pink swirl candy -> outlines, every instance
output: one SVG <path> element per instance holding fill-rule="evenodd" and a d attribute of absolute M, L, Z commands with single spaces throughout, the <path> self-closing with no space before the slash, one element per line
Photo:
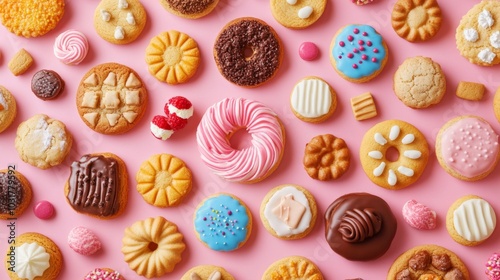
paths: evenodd
<path fill-rule="evenodd" d="M 54 45 L 54 55 L 60 60 L 64 63 L 70 65 L 77 65 L 84 60 L 88 52 L 89 47 L 87 39 L 84 34 L 78 31 L 74 30 L 67 30 L 59 35 L 56 39 Z"/>

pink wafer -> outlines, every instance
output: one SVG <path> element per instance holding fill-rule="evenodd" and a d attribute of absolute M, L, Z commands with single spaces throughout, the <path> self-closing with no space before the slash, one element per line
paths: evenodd
<path fill-rule="evenodd" d="M 68 243 L 70 247 L 76 252 L 83 255 L 91 255 L 95 253 L 101 249 L 101 243 L 95 233 L 88 229 L 84 227 L 74 227 L 68 235 Z"/>
<path fill-rule="evenodd" d="M 432 210 L 428 207 L 414 200 L 409 200 L 404 204 L 402 212 L 404 220 L 411 226 L 418 229 L 423 230 L 428 230 L 436 228 L 437 222 L 436 215 L 435 211 Z"/>

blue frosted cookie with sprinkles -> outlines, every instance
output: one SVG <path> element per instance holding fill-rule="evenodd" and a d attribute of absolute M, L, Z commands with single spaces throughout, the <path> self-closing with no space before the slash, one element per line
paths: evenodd
<path fill-rule="evenodd" d="M 199 240 L 203 242 L 208 248 L 218 251 L 232 251 L 242 247 L 249 237 L 252 229 L 252 217 L 248 208 L 240 199 L 233 195 L 224 193 L 218 193 L 207 198 L 199 204 L 195 211 L 194 220 L 194 225 L 196 234 Z"/>
<path fill-rule="evenodd" d="M 388 48 L 383 38 L 373 27 L 366 25 L 351 24 L 343 27 L 336 34 L 332 40 L 330 47 L 330 59 L 331 63 L 339 75 L 347 81 L 358 83 L 364 83 L 376 77 L 384 68 L 388 58 Z"/>

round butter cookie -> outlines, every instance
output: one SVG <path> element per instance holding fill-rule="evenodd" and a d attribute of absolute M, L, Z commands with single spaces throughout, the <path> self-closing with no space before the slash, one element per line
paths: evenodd
<path fill-rule="evenodd" d="M 417 128 L 406 122 L 399 120 L 388 120 L 377 124 L 365 133 L 360 146 L 360 158 L 363 169 L 371 181 L 379 186 L 387 189 L 396 190 L 404 188 L 416 182 L 423 173 L 427 164 L 430 152 L 426 138 Z M 391 150 L 397 155 L 397 159 L 390 156 Z"/>
<path fill-rule="evenodd" d="M 331 42 L 330 47 L 330 62 L 338 74 L 345 80 L 356 83 L 364 83 L 374 78 L 380 74 L 386 65 L 388 58 L 388 48 L 382 36 L 372 27 L 368 25 L 358 24 L 351 24 L 343 27 L 336 33 Z"/>
<path fill-rule="evenodd" d="M 201 202 L 196 208 L 194 216 L 194 223 L 195 233 L 197 237 L 204 245 L 213 250 L 218 251 L 233 251 L 243 246 L 250 236 L 252 229 L 252 216 L 250 211 L 246 205 L 238 198 L 232 194 L 219 193 L 208 197 Z"/>
<path fill-rule="evenodd" d="M 487 201 L 476 195 L 467 195 L 460 198 L 453 203 L 448 210 L 446 218 L 446 227 L 449 234 L 457 243 L 468 246 L 475 246 L 480 244 L 489 238 L 493 233 L 496 227 L 496 216 L 495 211 Z"/>
<path fill-rule="evenodd" d="M 394 262 L 390 268 L 387 275 L 387 280 L 414 279 L 432 280 L 434 279 L 457 280 L 470 280 L 468 269 L 459 257 L 453 252 L 443 247 L 431 244 L 424 245 L 420 245 L 412 248 L 400 255 Z"/>
<path fill-rule="evenodd" d="M 286 257 L 275 262 L 269 266 L 262 276 L 262 280 L 287 279 L 307 279 L 322 280 L 324 279 L 322 274 L 318 267 L 310 260 L 304 257 L 300 256 L 289 256 L 291 257 Z"/>
<path fill-rule="evenodd" d="M 102 0 L 97 6 L 94 13 L 94 27 L 98 35 L 105 40 L 114 44 L 127 44 L 132 42 L 137 39 L 145 27 L 147 19 L 146 11 L 139 0 Z"/>
<path fill-rule="evenodd" d="M 11 125 L 15 118 L 17 114 L 17 104 L 15 99 L 13 95 L 4 87 L 0 85 L 0 133 L 7 129 Z"/>
<path fill-rule="evenodd" d="M 480 2 L 470 9 L 462 18 L 459 25 L 456 30 L 456 45 L 461 55 L 468 59 L 471 63 L 483 66 L 492 66 L 500 63 L 500 2 L 496 0 L 485 0 Z"/>
<path fill-rule="evenodd" d="M 499 123 L 500 121 L 500 87 L 499 87 L 496 92 L 494 96 L 493 105 L 494 112 L 496 117 Z M 1 133 L 1 128 L 0 131 Z M 0 113 L 1 115 L 1 111 Z"/>
<path fill-rule="evenodd" d="M 201 265 L 194 267 L 187 271 L 181 278 L 181 280 L 234 280 L 235 278 L 223 268 L 218 266 L 210 265 Z"/>
<path fill-rule="evenodd" d="M 19 172 L 11 168 L 0 170 L 0 219 L 17 218 L 24 212 L 29 205 L 32 199 L 32 190 L 31 185 L 27 179 Z"/>
<path fill-rule="evenodd" d="M 150 43 L 146 49 L 146 55 L 145 59 L 150 73 L 159 81 L 174 85 L 187 82 L 197 71 L 200 60 L 200 53 L 196 41 L 186 34 L 172 29 L 171 31 L 163 32 L 151 39 Z"/>
<path fill-rule="evenodd" d="M 128 196 L 128 175 L 125 164 L 119 157 L 111 153 L 97 153 L 84 155 L 79 160 L 72 163 L 70 176 L 65 185 L 64 192 L 67 201 L 74 210 L 80 213 L 101 219 L 111 219 L 120 215 L 124 210 L 127 204 Z"/>
<path fill-rule="evenodd" d="M 53 280 L 58 278 L 63 265 L 63 257 L 59 248 L 50 238 L 42 234 L 34 232 L 27 232 L 16 237 L 15 242 L 9 249 L 5 258 L 5 264 L 10 280 L 42 279 Z M 15 247 L 15 251 L 10 251 L 11 247 Z M 10 254 L 15 252 L 15 258 Z M 9 267 L 16 267 L 10 271 Z"/>
<path fill-rule="evenodd" d="M 160 0 L 160 2 L 165 9 L 169 12 L 175 15 L 185 18 L 191 19 L 195 19 L 200 18 L 207 15 L 214 10 L 220 0 Z"/>
<path fill-rule="evenodd" d="M 89 70 L 83 77 L 78 88 L 76 96 L 76 103 L 79 115 L 87 126 L 97 132 L 104 134 L 116 134 L 125 133 L 137 125 L 144 114 L 147 105 L 148 97 L 146 88 L 143 81 L 135 71 L 124 65 L 113 63 L 105 63 L 96 66 Z"/>
<path fill-rule="evenodd" d="M 430 58 L 418 56 L 417 57 L 407 58 L 399 67 L 395 73 L 394 76 L 393 88 L 396 95 L 406 106 L 416 109 L 426 108 L 440 102 L 446 93 L 446 81 L 445 76 L 439 64 L 435 62 Z"/>
<path fill-rule="evenodd" d="M 312 194 L 307 190 L 301 186 L 289 184 L 285 184 L 274 188 L 265 196 L 261 204 L 260 211 L 261 220 L 267 231 L 277 238 L 288 240 L 303 238 L 311 232 L 316 222 L 317 214 L 317 209 L 316 202 Z"/>
<path fill-rule="evenodd" d="M 0 6 L 0 18 L 4 26 L 11 32 L 19 36 L 22 36 L 28 38 L 41 36 L 54 29 L 63 16 L 65 8 L 65 1 L 63 0 L 40 1 L 34 0 L 3 0 Z"/>
<path fill-rule="evenodd" d="M 333 114 L 337 106 L 337 100 L 336 93 L 328 83 L 319 77 L 309 76 L 299 81 L 294 87 L 291 94 L 290 100 L 292 112 L 294 113 L 296 117 L 305 122 L 318 123 L 325 121 Z"/>
<path fill-rule="evenodd" d="M 270 3 L 272 13 L 275 19 L 282 25 L 288 28 L 297 29 L 303 29 L 315 23 L 322 15 L 325 9 L 327 2 L 326 0 L 271 0 Z"/>
<path fill-rule="evenodd" d="M 447 122 L 440 130 L 437 136 L 435 148 L 435 152 L 439 163 L 449 174 L 458 179 L 466 181 L 476 181 L 484 178 L 490 174 L 495 168 L 500 158 L 499 136 L 493 129 L 488 122 L 480 117 L 470 115 L 466 116 L 459 116 Z"/>
<path fill-rule="evenodd" d="M 191 171 L 181 159 L 169 154 L 158 154 L 152 156 L 141 164 L 140 168 L 136 175 L 137 189 L 147 203 L 159 207 L 177 206 L 190 191 L 192 187 L 192 178 Z"/>
<path fill-rule="evenodd" d="M 392 27 L 400 37 L 410 42 L 426 41 L 435 36 L 441 27 L 442 17 L 441 10 L 436 0 L 398 0 L 394 5 L 391 17 Z"/>
<path fill-rule="evenodd" d="M 73 140 L 71 135 L 67 130 L 65 125 L 61 122 L 43 114 L 38 114 L 23 122 L 18 127 L 15 142 L 15 147 L 23 161 L 41 169 L 46 169 L 61 164 L 69 153 L 72 145 Z"/>
<path fill-rule="evenodd" d="M 323 135 L 319 135 L 312 138 L 310 142 L 306 144 L 303 160 L 303 164 L 306 171 L 311 178 L 323 181 L 340 178 L 348 169 L 350 165 L 350 152 L 344 140 L 328 133 Z"/>
<path fill-rule="evenodd" d="M 124 260 L 128 263 L 129 267 L 139 275 L 148 278 L 160 277 L 174 270 L 176 264 L 182 260 L 182 254 L 186 247 L 183 239 L 183 235 L 179 232 L 176 224 L 167 220 L 160 216 L 153 218 L 149 218 L 136 222 L 126 229 L 122 241 L 122 248 L 121 250 L 124 255 Z"/>

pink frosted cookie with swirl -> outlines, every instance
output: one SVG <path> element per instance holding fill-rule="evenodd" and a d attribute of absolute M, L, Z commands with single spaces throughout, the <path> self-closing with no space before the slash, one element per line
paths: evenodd
<path fill-rule="evenodd" d="M 86 36 L 82 33 L 78 31 L 74 30 L 67 30 L 59 35 L 56 39 L 53 47 L 54 53 L 57 59 L 68 65 L 77 65 L 81 63 L 85 58 L 87 54 L 89 49 L 89 45 Z"/>
<path fill-rule="evenodd" d="M 285 141 L 284 129 L 276 113 L 261 103 L 241 98 L 226 98 L 207 109 L 198 126 L 196 136 L 201 159 L 212 172 L 228 181 L 242 183 L 253 183 L 258 182 L 269 176 L 278 166 L 281 161 L 284 149 Z M 250 146 L 243 149 L 237 149 L 231 145 L 230 138 L 242 128 L 252 137 Z"/>
<path fill-rule="evenodd" d="M 449 174 L 458 179 L 466 181 L 476 181 L 484 178 L 493 171 L 500 158 L 499 137 L 487 121 L 480 117 L 470 115 L 457 117 L 447 122 L 440 130 L 438 134 L 435 148 L 437 157 L 440 164 Z"/>

